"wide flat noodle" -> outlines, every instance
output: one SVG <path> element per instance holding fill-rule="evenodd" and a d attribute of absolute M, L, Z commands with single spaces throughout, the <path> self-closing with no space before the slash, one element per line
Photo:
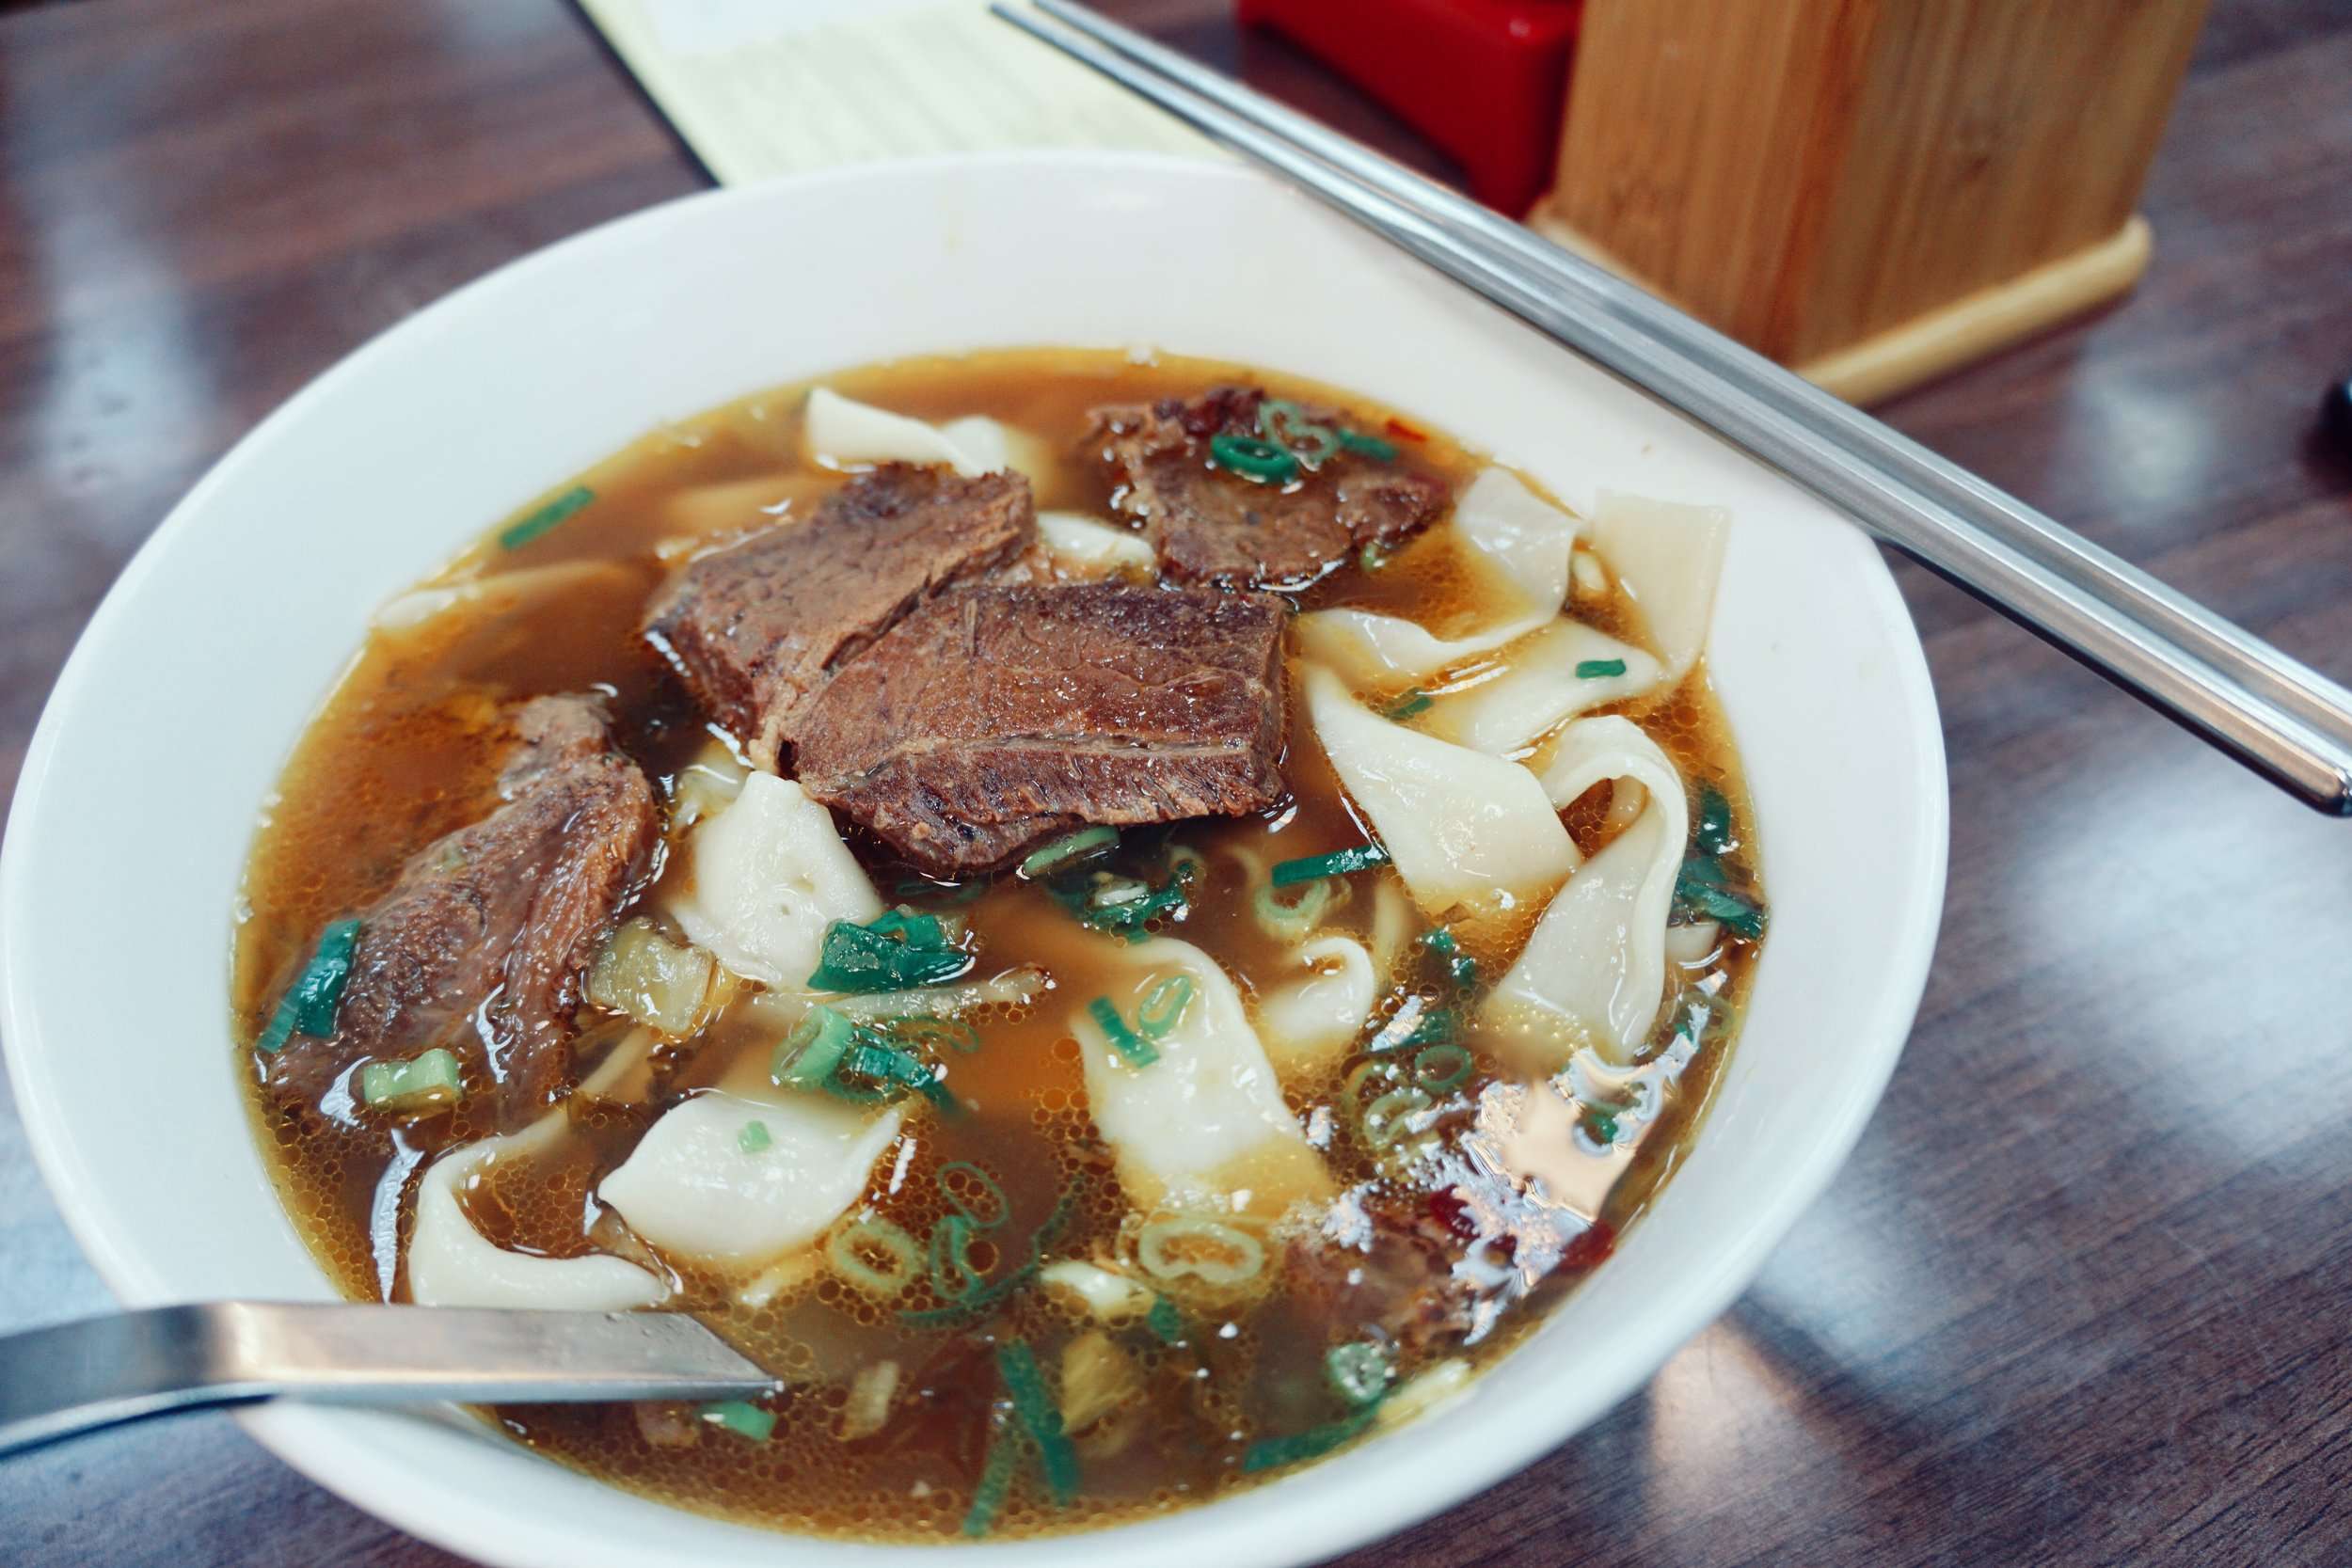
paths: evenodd
<path fill-rule="evenodd" d="M 1647 1039 L 1664 998 L 1666 925 L 1689 830 L 1684 784 L 1670 759 L 1635 724 L 1618 716 L 1580 719 L 1565 729 L 1540 778 L 1551 803 L 1563 807 L 1601 781 L 1632 780 L 1648 797 L 1635 820 L 1577 870 L 1551 901 L 1519 957 L 1484 1006 L 1498 1023 L 1515 1024 L 1531 1065 L 1551 1071 L 1565 1064 L 1581 1033 L 1608 1060 L 1629 1062 Z"/>
<path fill-rule="evenodd" d="M 1729 513 L 1720 507 L 1693 506 L 1606 492 L 1599 498 L 1592 523 L 1592 541 L 1640 610 L 1663 668 L 1661 684 L 1674 685 L 1696 663 L 1707 642 L 1729 527 Z"/>
<path fill-rule="evenodd" d="M 1549 893 L 1578 863 L 1577 849 L 1534 774 L 1520 765 L 1422 734 L 1374 715 L 1328 670 L 1308 665 L 1303 683 L 1314 730 L 1348 794 L 1366 814 L 1416 903 L 1434 916 L 1466 906 L 1477 913 Z"/>
<path fill-rule="evenodd" d="M 1276 1073 L 1230 978 L 1211 957 L 1193 944 L 1161 937 L 1126 948 L 1120 956 L 1129 982 L 1113 986 L 1105 997 L 1132 1029 L 1160 981 L 1188 980 L 1192 995 L 1171 1025 L 1151 1040 L 1157 1059 L 1139 1067 L 1119 1053 L 1086 1006 L 1073 1009 L 1069 1025 L 1080 1043 L 1089 1113 L 1115 1155 L 1120 1185 L 1136 1208 L 1208 1206 L 1271 1216 L 1298 1199 L 1328 1196 L 1330 1179 L 1284 1101 Z"/>
<path fill-rule="evenodd" d="M 1431 707 L 1414 721 L 1423 732 L 1496 756 L 1519 757 L 1562 722 L 1593 708 L 1645 694 L 1656 688 L 1664 670 L 1660 660 L 1645 651 L 1575 621 L 1559 620 L 1511 646 L 1503 672 L 1457 692 L 1437 694 Z M 1622 662 L 1623 673 L 1612 675 L 1579 676 L 1579 667 Z"/>
<path fill-rule="evenodd" d="M 804 988 L 819 960 L 824 928 L 835 919 L 863 924 L 882 914 L 884 907 L 822 805 L 806 796 L 798 783 L 756 771 L 746 778 L 737 798 L 695 828 L 686 846 L 690 877 L 670 908 L 685 935 L 737 974 L 771 986 Z"/>
<path fill-rule="evenodd" d="M 626 1162 L 603 1180 L 597 1196 L 617 1210 L 636 1234 L 663 1252 L 721 1263 L 763 1264 L 811 1244 L 866 1192 L 873 1165 L 898 1139 L 901 1114 L 839 1103 L 812 1093 L 779 1091 L 756 1097 L 710 1089 L 670 1108 L 642 1137 Z"/>
<path fill-rule="evenodd" d="M 1514 475 L 1502 468 L 1486 468 L 1467 487 L 1455 503 L 1450 524 L 1459 545 L 1490 577 L 1495 595 L 1509 608 L 1494 623 L 1477 632 L 1442 640 L 1408 619 L 1357 610 L 1320 610 L 1297 617 L 1299 646 L 1307 656 L 1334 669 L 1360 689 L 1378 689 L 1422 679 L 1501 648 L 1554 619 L 1566 599 L 1572 553 L 1581 525 L 1575 517 L 1541 499 Z"/>
<path fill-rule="evenodd" d="M 945 465 L 966 478 L 1009 469 L 1020 472 L 1042 486 L 1056 465 L 1036 437 L 986 416 L 966 416 L 938 425 L 843 397 L 823 387 L 810 391 L 804 408 L 803 437 L 807 456 L 822 467 L 840 468 L 895 462 L 920 465 Z"/>
<path fill-rule="evenodd" d="M 1373 960 L 1362 944 L 1351 938 L 1333 934 L 1310 939 L 1295 949 L 1294 958 L 1309 973 L 1303 977 L 1268 990 L 1260 999 L 1260 1029 L 1270 1057 L 1279 1071 L 1291 1076 L 1333 1067 L 1360 1036 L 1378 994 Z"/>

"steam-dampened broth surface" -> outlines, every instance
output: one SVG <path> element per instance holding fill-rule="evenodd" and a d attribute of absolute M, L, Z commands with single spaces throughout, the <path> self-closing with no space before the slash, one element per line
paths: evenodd
<path fill-rule="evenodd" d="M 1318 923 L 1263 906 L 1273 863 L 1365 844 L 1368 823 L 1327 761 L 1294 660 L 1279 767 L 1286 797 L 1260 814 L 1129 830 L 1091 870 L 1184 893 L 1140 945 L 1080 924 L 1041 874 L 934 882 L 842 822 L 882 903 L 944 916 L 978 958 L 964 982 L 1041 967 L 1044 989 L 965 1014 L 966 1032 L 904 1030 L 961 1114 L 911 1094 L 844 1218 L 778 1260 L 655 1254 L 597 1191 L 665 1112 L 708 1089 L 777 1098 L 771 1059 L 807 1008 L 800 989 L 716 975 L 691 1034 L 668 1039 L 580 1000 L 568 1075 L 590 1083 L 454 1185 L 463 1216 L 490 1244 L 533 1258 L 632 1259 L 788 1386 L 752 1413 L 647 1406 L 503 1408 L 501 1424 L 538 1450 L 656 1498 L 788 1528 L 873 1540 L 1039 1532 L 1113 1523 L 1233 1491 L 1403 1417 L 1507 1351 L 1643 1212 L 1700 1126 L 1759 942 L 1698 922 L 1727 908 L 1680 879 L 1662 1005 L 1624 1064 L 1539 1040 L 1487 1002 L 1551 898 L 1549 885 L 1443 921 L 1453 953 L 1391 864 L 1329 877 Z M 329 924 L 377 906 L 417 853 L 495 809 L 520 699 L 596 690 L 666 816 L 652 878 L 628 907 L 674 944 L 697 863 L 691 849 L 737 777 L 675 673 L 640 634 L 648 604 L 685 562 L 726 540 L 804 518 L 845 477 L 805 455 L 801 387 L 760 395 L 659 431 L 581 476 L 560 521 L 491 534 L 421 591 L 390 605 L 292 758 L 254 845 L 234 952 L 235 1032 L 254 1072 L 256 1125 L 287 1207 L 337 1285 L 357 1299 L 405 1299 L 422 1176 L 439 1156 L 516 1126 L 474 1069 L 455 1105 L 390 1112 L 363 1103 L 356 1067 L 305 1081 L 255 1046 Z M 1099 997 L 1134 1022 L 1165 937 L 1196 945 L 1228 975 L 1265 1044 L 1303 1139 L 1202 1207 L 1130 1190 L 1135 1151 L 1113 1147 L 1092 1117 L 1078 1018 Z M 932 422 L 987 415 L 1029 436 L 1037 509 L 1114 516 L 1113 483 L 1089 434 L 1090 411 L 1240 383 L 1327 409 L 1458 496 L 1486 466 L 1476 455 L 1357 396 L 1230 365 L 1057 349 L 896 363 L 826 378 L 834 392 Z M 1755 861 L 1739 767 L 1701 664 L 1679 681 L 1598 711 L 1630 717 L 1688 785 L 1694 858 L 1752 900 Z M 1494 577 L 1443 521 L 1291 594 L 1298 610 L 1371 609 L 1454 637 L 1509 617 Z M 1338 937 L 1359 943 L 1375 975 L 1372 1015 L 1336 1045 L 1286 1047 L 1305 941 L 1323 941 L 1330 990 L 1349 972 Z M 1438 681 L 1349 684 L 1368 705 L 1413 725 L 1509 666 L 1517 642 L 1454 662 Z M 1567 616 L 1639 647 L 1650 634 L 1623 584 L 1584 562 Z M 1215 1234 L 1204 1255 L 1144 1244 L 1142 1204 L 1162 1220 L 1213 1213 L 1260 1254 L 1242 1280 L 1215 1282 L 1250 1260 Z M 1105 1264 L 1142 1308 L 1103 1320 L 1033 1262 Z M 1586 856 L 1635 828 L 1605 782 L 1566 805 L 1561 819 Z M 1026 1347 L 1077 1466 L 1068 1497 L 1030 1424 L 1044 1413 L 1009 1347 Z M 1359 1402 L 1326 1376 L 1328 1352 L 1359 1343 L 1375 1386 Z M 771 1135 L 760 1123 L 712 1159 L 759 1160 Z"/>

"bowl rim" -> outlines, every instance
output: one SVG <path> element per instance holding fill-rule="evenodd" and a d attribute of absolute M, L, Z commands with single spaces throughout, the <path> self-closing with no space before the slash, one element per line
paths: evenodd
<path fill-rule="evenodd" d="M 1115 173 L 1248 181 L 1298 194 L 1256 169 L 1211 156 L 1109 150 L 1014 150 L 882 160 L 740 186 L 712 186 L 615 216 L 504 262 L 386 327 L 338 358 L 242 435 L 168 510 L 109 587 L 59 671 L 30 741 L 0 843 L 0 1037 L 28 1147 L 55 1204 L 85 1255 L 117 1298 L 136 1306 L 171 1298 L 167 1284 L 75 1195 L 84 1166 L 39 1065 L 46 1055 L 19 948 L 27 920 L 37 917 L 24 838 L 50 811 L 61 717 L 87 700 L 95 646 L 123 634 L 130 600 L 210 503 L 308 410 L 481 296 L 526 284 L 535 273 L 632 230 L 676 221 L 679 211 L 717 204 L 774 200 L 881 177 L 927 177 L 1050 162 Z M 1942 731 L 1923 647 L 1890 570 L 1857 528 L 1851 546 L 1870 557 L 1867 602 L 1852 607 L 1879 624 L 1906 720 L 1918 816 L 1905 864 L 1883 871 L 1911 890 L 1894 942 L 1901 961 L 1883 974 L 1868 1013 L 1867 1052 L 1843 1078 L 1836 1102 L 1815 1107 L 1815 1137 L 1752 1224 L 1664 1308 L 1649 1352 L 1623 1359 L 1597 1382 L 1605 1412 L 1649 1380 L 1667 1357 L 1724 1311 L 1850 1156 L 1897 1065 L 1923 994 L 1941 920 L 1949 848 L 1949 792 Z M 575 1562 L 551 1538 L 490 1534 L 515 1521 L 490 1506 L 426 1511 L 407 1487 L 409 1473 L 385 1465 L 371 1434 L 383 1413 L 291 1402 L 241 1407 L 234 1418 L 277 1457 L 319 1485 L 410 1534 L 461 1555 L 532 1568 Z M 1219 1553 L 1235 1568 L 1313 1561 L 1384 1537 L 1492 1487 L 1584 1430 L 1581 1422 L 1565 1432 L 1543 1426 L 1497 1433 L 1438 1489 L 1358 1490 L 1346 1519 L 1323 1518 L 1316 1543 L 1218 1541 Z M 1148 1522 L 1054 1538 L 956 1546 L 969 1556 L 1035 1555 L 1043 1547 L 1122 1548 Z M 863 1545 L 728 1523 L 783 1552 L 880 1558 L 935 1546 Z M 1281 1481 L 1167 1517 L 1193 1519 L 1282 1492 Z M 1189 1561 L 1201 1543 L 1136 1556 L 1136 1561 Z M 707 1516 L 614 1488 L 646 1507 L 708 1522 Z M 672 1560 L 635 1553 L 630 1561 Z"/>

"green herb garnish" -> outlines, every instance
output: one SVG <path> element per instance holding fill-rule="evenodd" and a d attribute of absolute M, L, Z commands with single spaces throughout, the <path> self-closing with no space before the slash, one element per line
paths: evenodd
<path fill-rule="evenodd" d="M 1627 671 L 1627 662 L 1622 658 L 1592 659 L 1580 661 L 1575 667 L 1574 673 L 1578 679 L 1593 679 L 1623 676 Z"/>
<path fill-rule="evenodd" d="M 937 916 L 893 910 L 865 925 L 836 919 L 826 927 L 818 966 L 806 982 L 813 990 L 839 992 L 876 992 L 908 989 L 953 980 L 973 965 L 973 956 L 948 942 Z"/>
<path fill-rule="evenodd" d="M 267 1055 L 282 1050 L 295 1033 L 320 1037 L 332 1035 L 341 996 L 351 971 L 360 924 L 355 917 L 330 922 L 321 932 L 315 949 L 281 999 L 269 1022 L 256 1041 L 255 1049 Z"/>
<path fill-rule="evenodd" d="M 995 1353 L 997 1367 L 1019 1420 L 1038 1450 L 1048 1492 L 1057 1507 L 1066 1507 L 1075 1497 L 1078 1479 L 1077 1458 L 1030 1347 L 1024 1340 L 1014 1339 L 998 1344 Z"/>
<path fill-rule="evenodd" d="M 725 1401 L 704 1404 L 699 1411 L 701 1418 L 753 1441 L 763 1442 L 771 1437 L 778 1420 L 776 1414 L 744 1401 Z"/>
<path fill-rule="evenodd" d="M 1348 874 L 1373 868 L 1389 863 L 1390 856 L 1378 844 L 1365 844 L 1321 855 L 1288 860 L 1275 864 L 1270 875 L 1271 885 L 1280 887 L 1330 876 Z"/>
<path fill-rule="evenodd" d="M 1698 792 L 1698 808 L 1693 832 L 1693 846 L 1703 854 L 1719 856 L 1737 847 L 1730 804 L 1722 791 L 1710 783 L 1702 783 Z"/>
<path fill-rule="evenodd" d="M 1256 483 L 1281 484 L 1296 477 L 1300 466 L 1297 457 L 1286 449 L 1269 441 L 1220 433 L 1210 438 L 1210 453 L 1213 463 Z"/>
<path fill-rule="evenodd" d="M 1413 717 L 1434 705 L 1434 699 L 1418 688 L 1412 688 L 1382 710 L 1382 716 L 1391 721 L 1398 721 Z"/>
<path fill-rule="evenodd" d="M 739 1131 L 738 1145 L 740 1151 L 748 1155 L 760 1153 L 771 1147 L 773 1139 L 764 1121 L 754 1119 L 744 1123 Z"/>
<path fill-rule="evenodd" d="M 1115 1050 L 1134 1068 L 1147 1068 L 1160 1058 L 1155 1046 L 1131 1029 L 1115 1006 L 1106 997 L 1097 997 L 1089 1004 L 1088 1010 Z"/>
<path fill-rule="evenodd" d="M 398 1114 L 418 1112 L 454 1103 L 463 1094 L 458 1060 L 447 1048 L 435 1047 L 407 1061 L 370 1061 L 362 1067 L 358 1082 L 358 1099 L 373 1109 Z"/>
<path fill-rule="evenodd" d="M 544 535 L 589 504 L 595 498 L 595 492 L 587 486 L 576 486 L 505 527 L 497 534 L 497 543 L 502 549 L 516 549 Z"/>

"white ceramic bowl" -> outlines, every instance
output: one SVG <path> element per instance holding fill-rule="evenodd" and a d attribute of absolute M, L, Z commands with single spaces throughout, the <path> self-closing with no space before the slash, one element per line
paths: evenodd
<path fill-rule="evenodd" d="M 892 356 L 1005 344 L 1153 345 L 1301 372 L 1382 398 L 1537 475 L 1574 505 L 1609 487 L 1729 506 L 1737 515 L 1713 630 L 1712 666 L 1753 784 L 1775 918 L 1742 1040 L 1694 1155 L 1613 1260 L 1470 1397 L 1391 1436 L 1229 1500 L 1100 1536 L 964 1548 L 967 1557 L 1090 1562 L 1114 1546 L 1124 1568 L 1244 1567 L 1317 1560 L 1438 1511 L 1531 1462 L 1613 1406 L 1732 1300 L 1849 1151 L 1895 1063 L 1925 980 L 1945 879 L 1947 792 L 1938 726 L 1919 645 L 1887 572 L 1863 535 L 1755 464 L 1281 187 L 1232 166 L 1133 156 L 965 158 L 870 167 L 687 198 L 612 224 L 509 266 L 401 324 L 269 417 L 185 498 L 124 572 L 75 650 L 42 717 L 12 809 L 0 872 L 6 1037 L 18 1099 L 47 1181 L 90 1259 L 126 1304 L 330 1293 L 276 1202 L 252 1140 L 227 1033 L 229 921 L 255 817 L 293 741 L 355 647 L 372 609 L 509 510 L 656 424 L 768 385 Z M 867 1563 L 922 1553 L 795 1539 L 671 1511 L 548 1464 L 452 1418 L 283 1406 L 246 1414 L 253 1433 L 296 1467 L 361 1506 L 453 1550 L 514 1567 Z"/>

